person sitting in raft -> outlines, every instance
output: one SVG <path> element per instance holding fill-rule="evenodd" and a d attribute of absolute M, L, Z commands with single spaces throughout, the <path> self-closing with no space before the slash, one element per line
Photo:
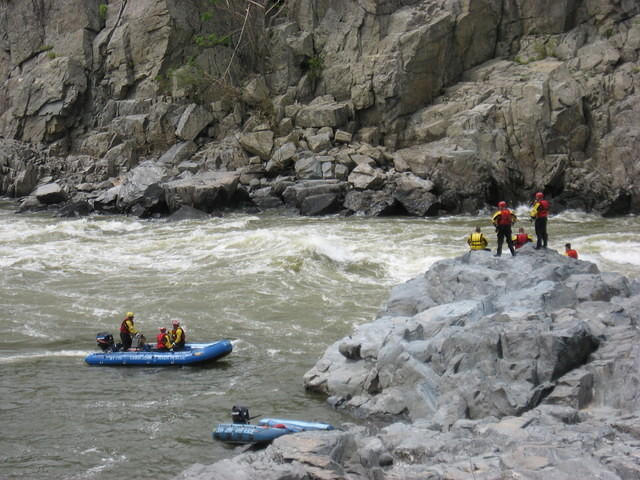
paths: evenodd
<path fill-rule="evenodd" d="M 172 323 L 173 328 L 170 335 L 171 335 L 172 346 L 173 350 L 180 350 L 184 348 L 186 340 L 185 333 L 178 320 L 173 320 Z"/>
<path fill-rule="evenodd" d="M 490 251 L 488 247 L 488 241 L 481 231 L 481 227 L 476 225 L 475 231 L 468 236 L 467 240 L 470 250 L 474 251 L 481 250 L 485 250 Z"/>
<path fill-rule="evenodd" d="M 572 248 L 570 243 L 566 243 L 565 246 L 565 255 L 572 258 L 577 259 L 578 259 L 578 254 L 576 250 Z"/>
<path fill-rule="evenodd" d="M 520 227 L 517 234 L 513 237 L 513 240 L 515 248 L 518 249 L 522 247 L 525 244 L 533 241 L 532 237 L 528 234 L 525 231 L 523 227 Z"/>
<path fill-rule="evenodd" d="M 157 350 L 168 350 L 172 348 L 172 344 L 170 336 L 167 332 L 167 329 L 164 327 L 160 327 L 160 332 L 157 336 L 157 340 L 156 347 Z"/>
<path fill-rule="evenodd" d="M 127 312 L 125 317 L 121 324 L 120 329 L 120 335 L 122 346 L 122 351 L 127 351 L 131 347 L 132 343 L 132 336 L 139 333 L 134 324 L 134 312 Z"/>

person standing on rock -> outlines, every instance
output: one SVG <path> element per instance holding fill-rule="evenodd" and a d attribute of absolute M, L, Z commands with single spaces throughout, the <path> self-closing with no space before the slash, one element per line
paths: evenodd
<path fill-rule="evenodd" d="M 467 243 L 472 251 L 481 250 L 491 250 L 487 248 L 488 245 L 488 241 L 481 231 L 481 227 L 476 225 L 475 232 L 471 233 L 467 239 Z"/>
<path fill-rule="evenodd" d="M 499 210 L 492 215 L 492 222 L 496 229 L 497 235 L 497 244 L 498 242 L 496 257 L 501 256 L 503 242 L 506 240 L 512 256 L 515 256 L 516 254 L 512 238 L 512 224 L 517 221 L 517 217 L 511 210 L 507 208 L 507 203 L 504 201 L 499 201 L 498 206 Z"/>
<path fill-rule="evenodd" d="M 550 202 L 544 199 L 544 194 L 538 191 L 535 195 L 535 199 L 530 215 L 535 224 L 535 231 L 537 239 L 536 249 L 542 248 L 546 249 L 548 244 L 547 223 L 548 215 L 550 206 Z"/>

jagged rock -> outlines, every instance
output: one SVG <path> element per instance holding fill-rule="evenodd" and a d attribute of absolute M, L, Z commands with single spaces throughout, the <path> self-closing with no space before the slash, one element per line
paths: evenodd
<path fill-rule="evenodd" d="M 377 216 L 390 215 L 398 212 L 397 203 L 391 191 L 385 190 L 374 191 L 368 190 L 363 191 L 355 190 L 351 190 L 346 193 L 344 205 L 347 209 L 357 214 L 369 216 Z"/>
<path fill-rule="evenodd" d="M 171 167 L 181 164 L 181 163 L 189 160 L 197 150 L 197 145 L 191 141 L 184 142 L 179 142 L 173 145 L 159 158 L 158 163 Z"/>
<path fill-rule="evenodd" d="M 53 182 L 38 187 L 32 194 L 39 202 L 46 205 L 55 204 L 65 201 L 67 197 L 67 195 L 63 188 L 57 182 Z"/>
<path fill-rule="evenodd" d="M 252 132 L 241 135 L 238 140 L 241 146 L 250 153 L 257 155 L 264 160 L 269 160 L 271 152 L 273 148 L 274 135 L 273 131 L 267 130 L 262 131 Z"/>
<path fill-rule="evenodd" d="M 348 181 L 355 189 L 362 190 L 376 190 L 382 188 L 386 177 L 382 171 L 373 167 L 366 163 L 360 163 L 352 170 L 348 177 Z"/>
<path fill-rule="evenodd" d="M 349 407 L 361 415 L 382 414 L 405 421 L 360 427 L 343 425 L 344 432 L 311 432 L 280 437 L 267 449 L 189 471 L 190 478 L 206 478 L 219 472 L 239 471 L 248 478 L 262 478 L 272 471 L 276 478 L 344 478 L 345 472 L 354 480 L 377 478 L 421 480 L 427 478 L 541 478 L 559 480 L 578 478 L 635 478 L 640 469 L 635 458 L 640 437 L 640 383 L 637 365 L 640 354 L 635 318 L 640 301 L 638 289 L 619 276 L 599 272 L 593 263 L 571 260 L 551 250 L 539 251 L 523 248 L 515 259 L 496 259 L 487 252 L 476 252 L 434 264 L 427 273 L 395 288 L 385 310 L 375 322 L 358 326 L 353 334 L 331 346 L 305 378 L 306 387 L 334 394 L 327 401 L 339 408 Z M 579 283 L 582 294 L 560 295 L 550 308 L 538 296 L 546 297 L 553 289 L 535 290 L 540 283 L 555 284 L 556 291 Z M 595 300 L 605 283 L 615 296 Z M 597 339 L 591 331 L 592 327 L 601 331 Z M 525 308 L 514 308 L 511 299 Z"/>
<path fill-rule="evenodd" d="M 346 123 L 350 115 L 350 109 L 348 104 L 335 102 L 334 98 L 329 96 L 315 98 L 309 105 L 301 107 L 295 116 L 295 122 L 296 126 L 304 128 L 339 127 Z"/>
<path fill-rule="evenodd" d="M 177 211 L 183 204 L 209 213 L 235 204 L 239 180 L 239 174 L 234 172 L 206 172 L 184 178 L 162 183 L 166 198 L 166 202 L 170 212 Z"/>
<path fill-rule="evenodd" d="M 251 193 L 251 199 L 261 210 L 265 210 L 277 208 L 281 208 L 284 206 L 283 202 L 274 192 L 272 187 L 265 187 L 256 190 Z"/>
<path fill-rule="evenodd" d="M 305 375 L 306 387 L 345 398 L 344 406 L 369 415 L 396 415 L 405 411 L 412 419 L 429 418 L 447 428 L 461 418 L 516 415 L 535 407 L 556 386 L 552 383 L 584 364 L 600 343 L 589 327 L 588 319 L 578 316 L 547 319 L 548 313 L 562 309 L 575 309 L 580 300 L 574 295 L 564 295 L 562 283 L 595 267 L 587 262 L 569 263 L 554 252 L 540 253 L 528 248 L 508 263 L 497 261 L 487 252 L 468 254 L 456 261 L 447 260 L 435 264 L 426 276 L 426 283 L 409 284 L 409 295 L 419 300 L 421 306 L 402 310 L 412 316 L 382 316 L 372 324 L 362 326 L 349 338 L 350 351 L 358 350 L 362 360 L 356 363 L 343 357 L 344 344 L 339 342 L 330 348 L 317 366 Z M 618 282 L 615 292 L 623 297 L 628 293 L 623 283 Z M 500 297 L 495 292 L 506 288 L 509 293 Z M 518 278 L 522 271 L 527 271 L 526 278 Z M 406 295 L 395 292 L 395 299 Z"/>
<path fill-rule="evenodd" d="M 163 167 L 151 161 L 145 161 L 132 170 L 126 175 L 118 189 L 117 193 L 116 206 L 121 212 L 127 212 L 137 204 L 145 203 L 145 193 L 149 187 L 160 182 L 167 172 Z M 149 208 L 153 208 L 157 203 L 159 199 L 159 193 L 155 193 L 155 199 L 150 201 Z M 143 210 L 135 212 L 140 216 L 144 215 Z"/>
<path fill-rule="evenodd" d="M 62 217 L 75 217 L 86 216 L 93 212 L 94 208 L 88 200 L 84 199 L 74 199 L 66 204 L 57 211 L 57 216 Z"/>
<path fill-rule="evenodd" d="M 173 222 L 187 220 L 200 220 L 205 219 L 210 217 L 210 215 L 203 211 L 192 207 L 187 205 L 181 205 L 180 208 L 167 217 L 166 222 Z"/>
<path fill-rule="evenodd" d="M 245 166 L 249 164 L 249 158 L 246 153 L 234 137 L 228 137 L 220 141 L 212 142 L 207 144 L 191 157 L 191 161 L 195 162 L 201 165 L 204 170 L 214 170 L 231 171 Z"/>
<path fill-rule="evenodd" d="M 284 190 L 282 194 L 283 199 L 288 206 L 300 209 L 305 199 L 310 196 L 327 195 L 337 195 L 341 198 L 344 194 L 346 188 L 346 184 L 333 180 L 307 180 L 307 181 L 288 186 Z"/>
<path fill-rule="evenodd" d="M 119 138 L 124 138 L 128 139 L 127 143 L 131 143 L 138 148 L 143 148 L 147 142 L 146 132 L 148 124 L 148 114 L 138 114 L 118 117 L 113 120 L 110 126 Z"/>
<path fill-rule="evenodd" d="M 286 142 L 280 147 L 275 150 L 266 166 L 266 171 L 270 173 L 276 173 L 285 170 L 290 167 L 296 154 L 296 147 L 294 143 L 290 142 Z"/>
<path fill-rule="evenodd" d="M 270 92 L 263 76 L 260 75 L 253 78 L 247 83 L 242 92 L 242 100 L 251 105 L 259 105 L 268 100 Z"/>
<path fill-rule="evenodd" d="M 320 156 L 311 156 L 302 158 L 296 161 L 294 166 L 297 177 L 304 180 L 321 179 L 323 178 L 323 173 L 322 166 L 323 162 L 328 161 L 332 157 Z"/>
<path fill-rule="evenodd" d="M 308 216 L 313 216 L 329 214 L 336 212 L 341 209 L 341 202 L 342 192 L 318 194 L 319 195 L 309 195 L 305 197 L 300 205 L 300 214 Z"/>
<path fill-rule="evenodd" d="M 393 179 L 395 186 L 393 196 L 404 208 L 410 214 L 420 216 L 437 214 L 437 196 L 431 193 L 434 188 L 433 182 L 418 177 L 409 173 L 401 173 L 395 175 Z"/>
<path fill-rule="evenodd" d="M 337 143 L 350 143 L 352 140 L 352 133 L 337 129 L 335 133 L 334 138 Z"/>
<path fill-rule="evenodd" d="M 194 140 L 213 119 L 213 115 L 209 110 L 198 104 L 190 104 L 183 113 L 178 123 L 175 133 L 177 137 L 183 140 L 188 141 Z"/>

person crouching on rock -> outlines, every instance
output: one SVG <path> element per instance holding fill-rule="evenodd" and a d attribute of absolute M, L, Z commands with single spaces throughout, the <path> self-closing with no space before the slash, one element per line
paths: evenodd
<path fill-rule="evenodd" d="M 173 320 L 172 323 L 173 328 L 171 334 L 172 346 L 173 350 L 180 350 L 184 348 L 186 341 L 185 333 L 178 320 Z"/>
<path fill-rule="evenodd" d="M 531 236 L 526 233 L 523 227 L 520 227 L 517 234 L 513 237 L 514 245 L 516 249 L 520 248 L 525 244 L 533 241 Z"/>
<path fill-rule="evenodd" d="M 167 329 L 164 327 L 160 327 L 160 332 L 157 336 L 157 340 L 156 347 L 157 350 L 169 350 L 172 346 L 170 335 L 167 333 Z"/>
<path fill-rule="evenodd" d="M 517 221 L 517 217 L 511 210 L 507 208 L 507 203 L 504 201 L 499 201 L 498 206 L 499 210 L 492 215 L 492 222 L 496 228 L 498 245 L 496 255 L 497 257 L 501 256 L 502 246 L 505 238 L 512 256 L 515 256 L 516 254 L 512 239 L 512 224 Z"/>
<path fill-rule="evenodd" d="M 125 317 L 121 324 L 120 329 L 120 335 L 122 346 L 122 351 L 127 351 L 131 347 L 132 343 L 132 335 L 139 333 L 134 324 L 134 313 L 128 311 Z"/>
<path fill-rule="evenodd" d="M 566 243 L 568 244 L 565 244 L 565 255 L 572 258 L 577 259 L 578 259 L 578 254 L 576 250 L 572 248 L 570 243 Z"/>
<path fill-rule="evenodd" d="M 476 225 L 475 232 L 471 233 L 467 239 L 467 243 L 472 251 L 481 250 L 491 250 L 487 247 L 488 245 L 488 241 L 481 231 L 481 227 Z"/>

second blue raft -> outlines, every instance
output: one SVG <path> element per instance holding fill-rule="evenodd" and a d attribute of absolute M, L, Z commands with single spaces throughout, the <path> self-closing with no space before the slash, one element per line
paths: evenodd
<path fill-rule="evenodd" d="M 213 433 L 213 438 L 222 442 L 238 444 L 264 443 L 269 442 L 281 436 L 304 431 L 325 430 L 325 431 L 334 429 L 333 425 L 317 422 L 310 422 L 299 420 L 271 418 L 264 418 L 259 421 L 257 425 L 229 423 L 227 424 L 218 424 Z"/>

